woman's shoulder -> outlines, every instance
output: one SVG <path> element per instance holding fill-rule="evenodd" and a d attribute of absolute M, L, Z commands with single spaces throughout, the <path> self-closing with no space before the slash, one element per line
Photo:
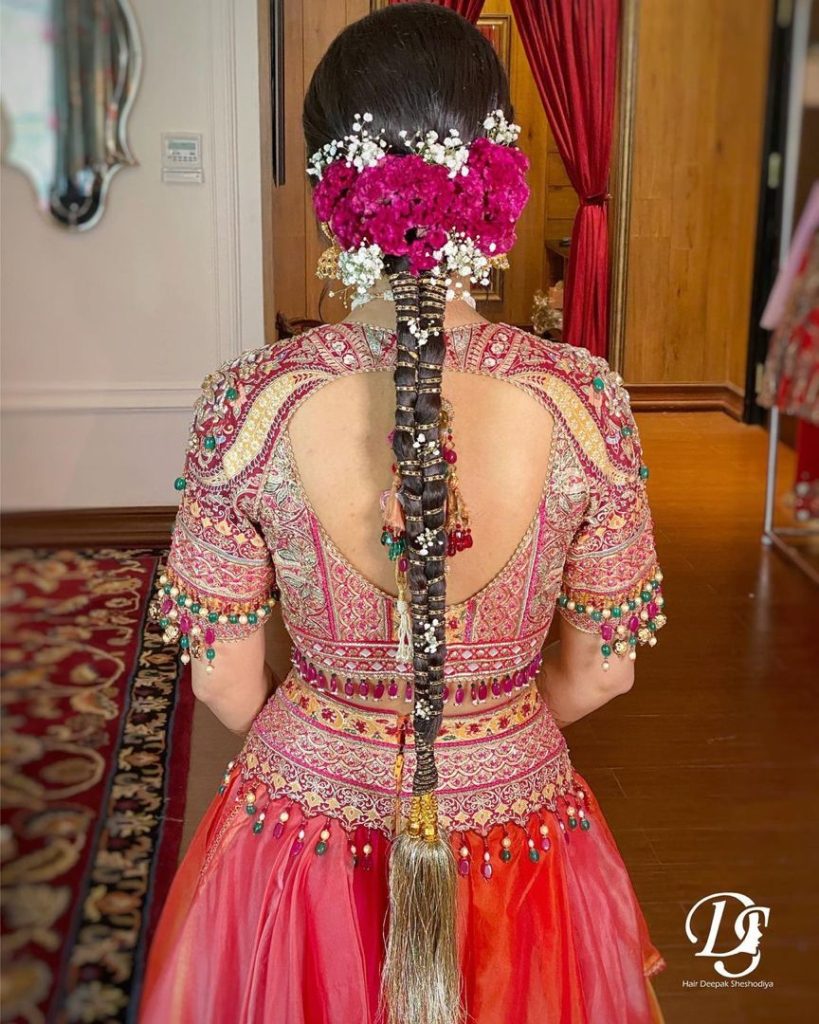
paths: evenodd
<path fill-rule="evenodd" d="M 621 376 L 604 357 L 595 355 L 579 346 L 544 338 L 524 330 L 500 324 L 489 334 L 485 348 L 490 361 L 497 360 L 504 376 L 522 386 L 550 410 L 570 437 L 589 471 L 600 473 L 612 481 L 625 482 L 641 468 L 641 452 L 628 392 Z"/>
<path fill-rule="evenodd" d="M 372 368 L 373 357 L 359 331 L 348 325 L 323 325 L 287 339 L 246 351 L 223 364 L 204 378 L 194 409 L 190 447 L 202 451 L 209 461 L 220 461 L 220 478 L 234 479 L 263 458 L 282 431 L 290 415 L 317 387 L 342 374 Z"/>

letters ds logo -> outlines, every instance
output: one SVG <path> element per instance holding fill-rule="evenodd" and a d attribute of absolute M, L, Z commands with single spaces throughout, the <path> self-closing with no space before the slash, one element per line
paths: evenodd
<path fill-rule="evenodd" d="M 724 978 L 741 978 L 752 973 L 759 964 L 761 956 L 759 947 L 763 932 L 769 922 L 770 908 L 758 906 L 747 895 L 732 892 L 710 894 L 697 902 L 688 913 L 685 924 L 686 936 L 692 944 L 701 946 L 695 955 L 699 957 L 707 957 L 714 960 L 714 970 Z M 717 944 L 723 919 L 730 923 L 730 914 L 734 914 L 733 931 L 738 941 L 733 949 L 718 949 Z M 710 925 L 704 943 L 694 930 L 694 917 L 699 923 L 708 916 L 705 910 L 698 915 L 698 911 L 710 902 L 712 908 Z M 743 957 L 736 965 L 739 969 L 733 972 L 726 967 L 726 961 L 736 957 Z M 743 955 L 750 956 L 750 963 L 746 963 Z"/>

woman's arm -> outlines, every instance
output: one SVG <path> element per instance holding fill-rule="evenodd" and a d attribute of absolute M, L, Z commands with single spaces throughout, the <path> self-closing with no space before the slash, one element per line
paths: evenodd
<path fill-rule="evenodd" d="M 264 629 L 258 629 L 240 641 L 215 643 L 216 657 L 213 661 L 211 673 L 207 671 L 207 663 L 196 659 L 192 661 L 192 685 L 195 696 L 209 707 L 219 720 L 232 732 L 244 735 L 279 681 L 286 675 L 290 664 L 291 642 L 283 623 L 279 607 L 277 605 Z"/>
<path fill-rule="evenodd" d="M 211 672 L 207 671 L 207 662 L 195 658 L 191 663 L 193 692 L 231 732 L 245 734 L 272 690 L 272 676 L 265 662 L 265 641 L 264 630 L 258 629 L 244 639 L 233 642 L 218 642 L 214 645 L 216 653 Z"/>
<path fill-rule="evenodd" d="M 577 629 L 561 616 L 559 621 L 560 639 L 544 649 L 542 666 L 537 681 L 538 687 L 558 725 L 562 729 L 602 706 L 613 698 L 630 691 L 634 678 L 634 662 L 626 657 L 610 657 L 610 669 L 603 671 L 599 636 Z"/>

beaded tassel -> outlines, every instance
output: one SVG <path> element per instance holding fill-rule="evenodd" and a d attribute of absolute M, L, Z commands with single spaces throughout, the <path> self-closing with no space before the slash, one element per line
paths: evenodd
<path fill-rule="evenodd" d="M 454 446 L 452 430 L 453 412 L 451 403 L 442 399 L 440 426 L 440 435 L 442 439 L 442 454 L 447 466 L 446 530 L 447 536 L 447 556 L 452 557 L 459 552 L 472 547 L 473 541 L 469 524 L 469 513 L 460 489 L 456 467 L 458 457 Z"/>

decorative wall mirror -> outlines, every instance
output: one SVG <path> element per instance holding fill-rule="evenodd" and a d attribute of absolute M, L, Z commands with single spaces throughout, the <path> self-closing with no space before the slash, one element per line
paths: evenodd
<path fill-rule="evenodd" d="M 110 182 L 118 169 L 136 163 L 126 137 L 127 120 L 140 80 L 141 54 L 138 30 L 128 0 L 0 0 L 2 23 L 2 66 L 3 162 L 25 173 L 33 186 L 40 209 L 66 229 L 87 230 L 101 219 Z"/>

